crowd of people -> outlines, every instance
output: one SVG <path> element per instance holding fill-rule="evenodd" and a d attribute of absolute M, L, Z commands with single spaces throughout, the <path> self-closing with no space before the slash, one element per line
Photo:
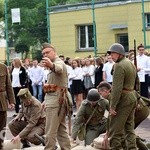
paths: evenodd
<path fill-rule="evenodd" d="M 79 129 L 82 124 L 86 124 L 86 128 L 85 145 L 90 145 L 94 139 L 103 133 L 106 133 L 104 139 L 103 144 L 106 149 L 109 137 L 110 147 L 114 150 L 120 150 L 124 149 L 131 150 L 136 150 L 138 145 L 140 148 L 139 140 L 133 131 L 142 121 L 148 117 L 149 113 L 149 104 L 150 106 L 148 87 L 149 87 L 150 67 L 150 57 L 145 55 L 145 50 L 143 45 L 141 44 L 137 47 L 138 55 L 136 56 L 131 52 L 127 57 L 124 48 L 121 44 L 117 43 L 111 45 L 105 56 L 100 56 L 96 58 L 89 57 L 81 58 L 71 58 L 58 55 L 56 49 L 50 44 L 44 43 L 42 47 L 42 52 L 43 58 L 39 63 L 37 59 L 30 61 L 22 61 L 18 58 L 14 58 L 10 67 L 7 67 L 3 64 L 1 64 L 1 70 L 0 83 L 3 85 L 0 91 L 5 101 L 4 94 L 6 93 L 10 108 L 15 107 L 16 114 L 13 115 L 13 121 L 9 122 L 8 126 L 13 136 L 12 142 L 14 143 L 19 140 L 23 143 L 23 147 L 30 147 L 29 141 L 37 145 L 42 143 L 35 138 L 35 132 L 42 137 L 44 134 L 45 145 L 45 150 L 55 150 L 57 141 L 62 150 L 71 150 L 71 142 L 75 142 L 78 136 Z M 66 127 L 66 115 L 70 114 L 71 101 L 77 113 L 74 120 L 72 130 L 71 139 L 70 141 Z M 3 125 L 1 125 L 0 130 L 2 130 L 6 125 L 6 120 L 7 104 L 2 104 L 1 101 L 0 109 Z M 107 109 L 109 114 L 107 118 L 103 115 Z M 1 139 L 0 150 L 2 147 L 3 139 Z M 134 65 L 135 60 L 137 65 Z"/>

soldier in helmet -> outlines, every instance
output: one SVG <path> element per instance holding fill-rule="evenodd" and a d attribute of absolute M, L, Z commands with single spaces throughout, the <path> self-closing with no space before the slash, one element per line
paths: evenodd
<path fill-rule="evenodd" d="M 124 48 L 121 44 L 117 43 L 116 43 L 112 45 L 111 44 L 110 51 L 112 58 L 116 63 L 114 69 L 113 76 L 113 80 L 111 92 L 110 109 L 109 123 L 109 127 L 110 147 L 114 150 L 119 150 L 123 149 L 121 142 L 122 142 L 121 138 L 125 133 L 127 144 L 127 149 L 137 150 L 136 143 L 136 137 L 134 131 L 134 116 L 137 100 L 136 93 L 134 89 L 135 85 L 136 77 L 136 69 L 132 63 L 125 57 L 125 52 Z"/>
<path fill-rule="evenodd" d="M 139 94 L 138 96 L 138 104 L 136 108 L 134 121 L 135 124 L 134 129 L 136 129 L 140 123 L 148 117 L 150 110 L 149 112 L 150 100 L 144 97 L 141 97 Z M 111 83 L 110 85 L 107 81 L 104 81 L 100 82 L 100 83 L 97 88 L 98 88 L 98 92 L 101 93 L 99 94 L 110 101 L 111 99 L 110 93 L 111 91 Z M 136 139 L 136 143 L 139 149 L 140 150 L 148 150 L 147 146 L 145 144 L 139 136 L 137 136 Z M 122 145 L 124 146 L 124 150 L 126 148 L 125 139 L 124 141 L 124 137 L 123 135 L 123 140 Z M 107 142 L 108 141 L 105 136 L 105 141 L 103 142 Z M 106 132 L 107 134 L 107 131 Z"/>
<path fill-rule="evenodd" d="M 11 121 L 9 122 L 8 126 L 13 136 L 14 136 L 12 140 L 10 140 L 14 143 L 15 143 L 20 140 L 21 140 L 22 144 L 23 144 L 23 148 L 27 147 L 31 147 L 30 146 L 29 142 L 34 143 L 32 144 L 39 145 L 41 142 L 36 138 L 35 137 L 35 133 L 41 136 L 42 135 L 44 134 L 45 124 L 45 114 L 42 108 L 42 106 L 40 102 L 34 97 L 31 94 L 27 88 L 23 89 L 20 89 L 19 93 L 16 95 L 20 98 L 22 106 L 21 110 L 20 110 L 18 115 Z"/>
<path fill-rule="evenodd" d="M 96 137 L 98 137 L 100 134 L 105 132 L 106 130 L 106 120 L 107 120 L 104 116 L 105 111 L 107 108 L 107 110 L 109 109 L 109 105 L 108 100 L 105 99 L 101 97 L 97 90 L 97 89 L 92 88 L 94 89 L 89 90 L 87 97 L 81 104 L 81 105 L 77 113 L 75 120 L 73 124 L 72 135 L 72 142 L 75 142 L 78 135 L 78 133 L 80 126 L 86 123 L 86 128 L 85 141 L 85 145 L 90 145 Z M 88 123 L 87 121 L 88 119 Z"/>

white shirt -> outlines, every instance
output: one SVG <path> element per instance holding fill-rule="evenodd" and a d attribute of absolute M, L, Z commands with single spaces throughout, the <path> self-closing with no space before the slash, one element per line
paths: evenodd
<path fill-rule="evenodd" d="M 12 87 L 20 87 L 21 86 L 19 76 L 20 68 L 14 68 L 12 72 Z"/>
<path fill-rule="evenodd" d="M 35 67 L 34 66 L 30 69 L 30 73 L 28 74 L 30 74 L 30 78 L 32 82 L 32 86 L 33 85 L 36 83 L 38 83 L 38 85 L 42 85 L 42 82 L 44 77 L 44 73 L 43 68 L 39 66 Z"/>
<path fill-rule="evenodd" d="M 89 74 L 91 78 L 92 83 L 95 84 L 95 66 L 93 65 L 88 65 L 90 66 L 85 66 L 84 69 L 83 75 L 86 76 L 84 75 Z"/>
<path fill-rule="evenodd" d="M 76 67 L 74 70 L 73 68 L 70 75 L 70 79 L 75 80 L 83 80 L 83 75 L 82 68 L 80 67 Z"/>
<path fill-rule="evenodd" d="M 111 74 L 111 71 L 114 64 L 114 62 L 110 63 L 111 62 L 108 62 L 104 64 L 102 71 L 105 72 L 106 76 L 106 81 L 108 82 L 112 82 L 113 78 Z"/>

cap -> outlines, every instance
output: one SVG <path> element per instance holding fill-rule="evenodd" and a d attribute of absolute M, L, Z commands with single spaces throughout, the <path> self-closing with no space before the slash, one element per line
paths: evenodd
<path fill-rule="evenodd" d="M 25 89 L 20 89 L 20 90 L 17 95 L 18 96 L 19 96 L 22 101 L 26 101 L 32 98 L 32 96 L 29 90 L 27 89 L 29 88 L 23 88 Z"/>
<path fill-rule="evenodd" d="M 54 46 L 52 44 L 48 43 L 46 43 L 46 42 L 42 44 L 42 50 L 46 48 L 53 48 L 51 49 L 55 50 Z"/>

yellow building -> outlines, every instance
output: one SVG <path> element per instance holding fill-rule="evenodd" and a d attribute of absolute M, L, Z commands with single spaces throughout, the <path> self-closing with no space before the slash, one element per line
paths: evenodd
<path fill-rule="evenodd" d="M 5 62 L 6 58 L 6 53 L 5 44 L 5 40 L 0 40 L 0 62 Z"/>
<path fill-rule="evenodd" d="M 141 0 L 119 1 L 117 2 L 106 2 L 106 0 L 101 0 L 100 2 L 96 2 L 93 10 L 91 3 L 86 3 L 70 5 L 60 6 L 51 7 L 50 16 L 50 27 L 51 43 L 57 48 L 58 54 L 62 54 L 66 56 L 70 56 L 71 58 L 78 57 L 85 57 L 89 55 L 94 56 L 94 51 L 93 28 L 93 19 L 95 16 L 96 27 L 97 49 L 97 53 L 105 53 L 114 42 L 118 42 L 124 45 L 126 50 L 127 51 L 134 48 L 134 38 L 136 41 L 136 45 L 143 43 L 144 45 L 144 33 L 147 41 L 147 45 L 150 45 L 150 0 L 145 1 L 143 6 L 144 12 L 142 8 L 142 4 Z M 143 32 L 142 19 L 144 18 L 146 30 Z M 144 14 L 142 18 L 142 13 L 142 12 L 146 13 Z M 95 12 L 95 15 L 91 14 Z"/>

